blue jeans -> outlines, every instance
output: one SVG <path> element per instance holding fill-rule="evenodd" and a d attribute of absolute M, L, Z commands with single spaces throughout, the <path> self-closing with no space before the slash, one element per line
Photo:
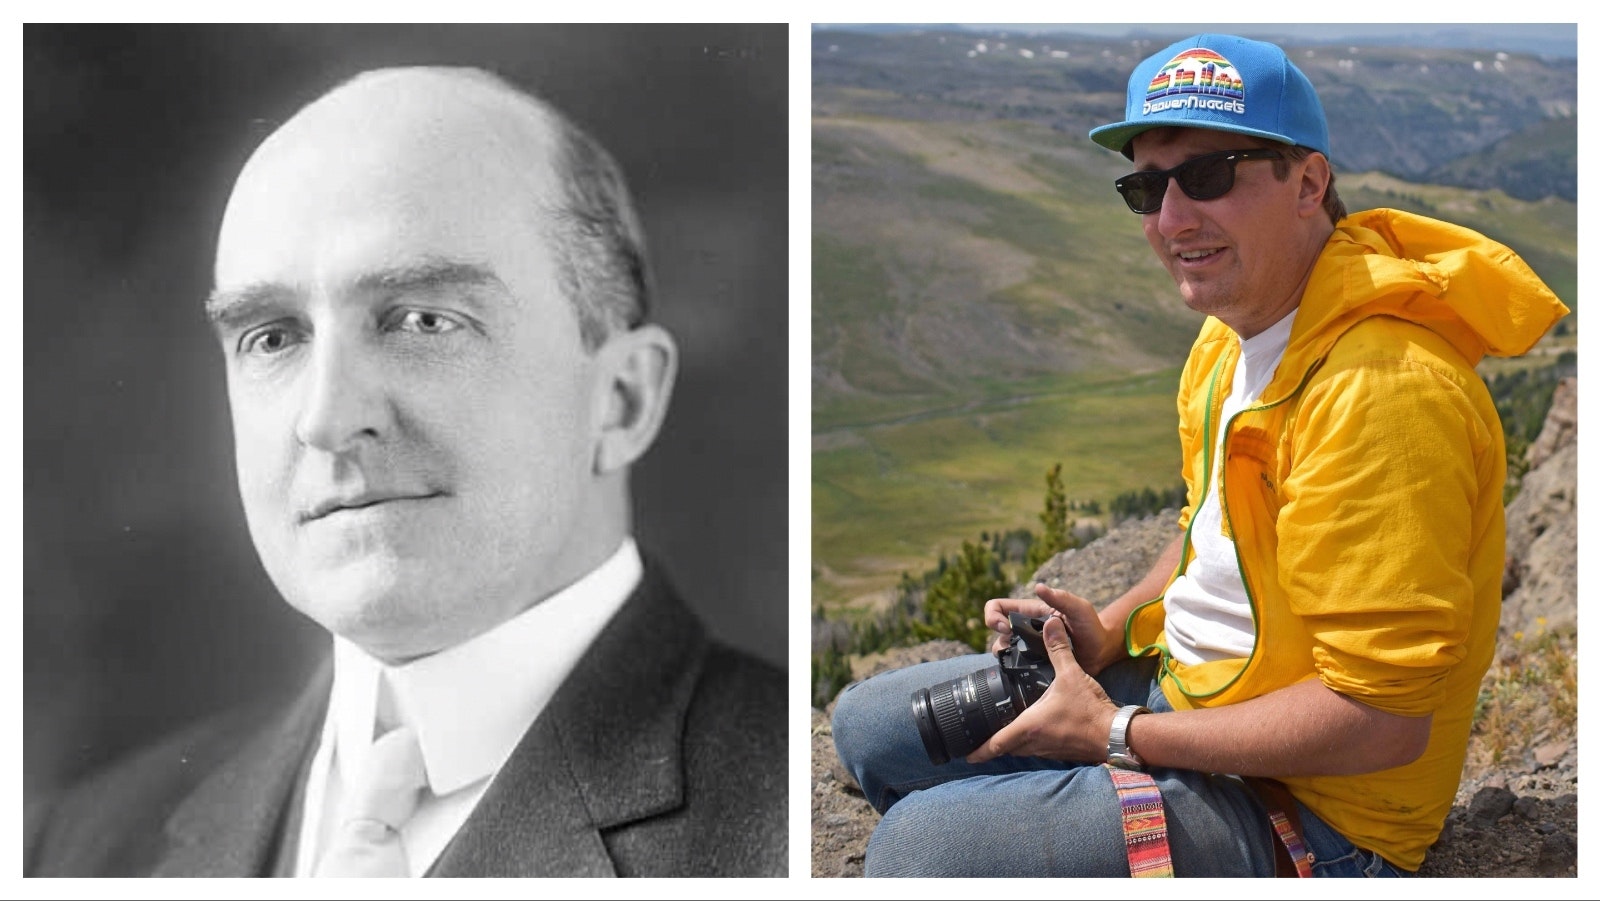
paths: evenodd
<path fill-rule="evenodd" d="M 972 655 L 886 672 L 848 687 L 841 695 L 832 722 L 838 755 L 883 817 L 868 843 L 865 867 L 867 876 L 1047 876 L 1124 877 L 1129 874 L 1118 799 L 1105 768 L 1030 757 L 1002 757 L 976 766 L 959 759 L 937 766 L 930 764 L 910 712 L 912 692 L 995 664 L 993 655 Z M 1275 839 L 1263 808 L 1252 791 L 1235 777 L 1168 768 L 1150 768 L 1163 797 L 1175 874 L 1182 876 L 1273 876 Z M 1316 876 L 1402 875 L 1380 856 L 1358 849 L 1302 806 L 1300 810 Z M 1155 711 L 1171 710 L 1156 681 L 1154 657 L 1113 664 L 1096 678 L 1118 705 L 1141 704 Z"/>

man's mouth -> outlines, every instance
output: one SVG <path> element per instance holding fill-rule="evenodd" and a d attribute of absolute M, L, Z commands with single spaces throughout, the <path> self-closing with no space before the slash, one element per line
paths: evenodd
<path fill-rule="evenodd" d="M 1211 248 L 1213 249 L 1193 250 L 1180 251 L 1175 255 L 1181 260 L 1188 263 L 1202 261 L 1222 252 L 1221 248 Z"/>
<path fill-rule="evenodd" d="M 412 500 L 422 500 L 438 496 L 443 492 L 368 492 L 344 498 L 332 498 L 321 501 L 301 512 L 299 517 L 301 524 L 321 520 L 342 512 L 360 510 L 391 503 Z"/>

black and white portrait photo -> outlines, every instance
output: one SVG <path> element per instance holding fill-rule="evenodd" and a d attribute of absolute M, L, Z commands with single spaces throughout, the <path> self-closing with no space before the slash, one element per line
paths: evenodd
<path fill-rule="evenodd" d="M 787 25 L 186 25 L 24 26 L 24 874 L 38 876 L 785 876 L 788 872 L 788 506 L 789 138 Z"/>

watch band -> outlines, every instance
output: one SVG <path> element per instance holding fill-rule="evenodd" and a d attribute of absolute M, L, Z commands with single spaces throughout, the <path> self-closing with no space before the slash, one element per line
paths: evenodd
<path fill-rule="evenodd" d="M 1140 770 L 1144 767 L 1144 763 L 1127 745 L 1127 731 L 1132 718 L 1136 715 L 1151 712 L 1148 708 L 1137 705 L 1129 705 L 1121 708 L 1115 713 L 1111 724 L 1107 747 L 1107 763 L 1117 768 Z"/>

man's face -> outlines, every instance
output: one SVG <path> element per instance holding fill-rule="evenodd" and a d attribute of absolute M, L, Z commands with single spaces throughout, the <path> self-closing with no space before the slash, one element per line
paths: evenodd
<path fill-rule="evenodd" d="M 1288 180 L 1276 180 L 1271 161 L 1238 162 L 1232 189 L 1221 197 L 1197 202 L 1182 192 L 1175 179 L 1169 179 L 1160 211 L 1141 216 L 1146 239 L 1177 284 L 1187 306 L 1218 318 L 1247 338 L 1279 320 L 1297 301 L 1315 251 L 1307 258 L 1306 229 L 1297 201 L 1302 164 L 1293 166 Z M 1136 170 L 1165 170 L 1201 155 L 1219 151 L 1278 145 L 1235 134 L 1205 129 L 1168 127 L 1141 133 L 1132 142 Z"/>
<path fill-rule="evenodd" d="M 507 123 L 436 85 L 396 92 L 369 88 L 335 95 L 297 116 L 258 151 L 236 185 L 220 234 L 212 312 L 225 356 L 241 496 L 252 536 L 267 571 L 288 601 L 325 627 L 388 659 L 407 659 L 447 647 L 502 621 L 597 563 L 584 545 L 595 533 L 594 433 L 598 390 L 593 359 L 582 349 L 576 314 L 560 289 L 542 212 L 554 197 L 547 130 L 540 122 Z"/>

